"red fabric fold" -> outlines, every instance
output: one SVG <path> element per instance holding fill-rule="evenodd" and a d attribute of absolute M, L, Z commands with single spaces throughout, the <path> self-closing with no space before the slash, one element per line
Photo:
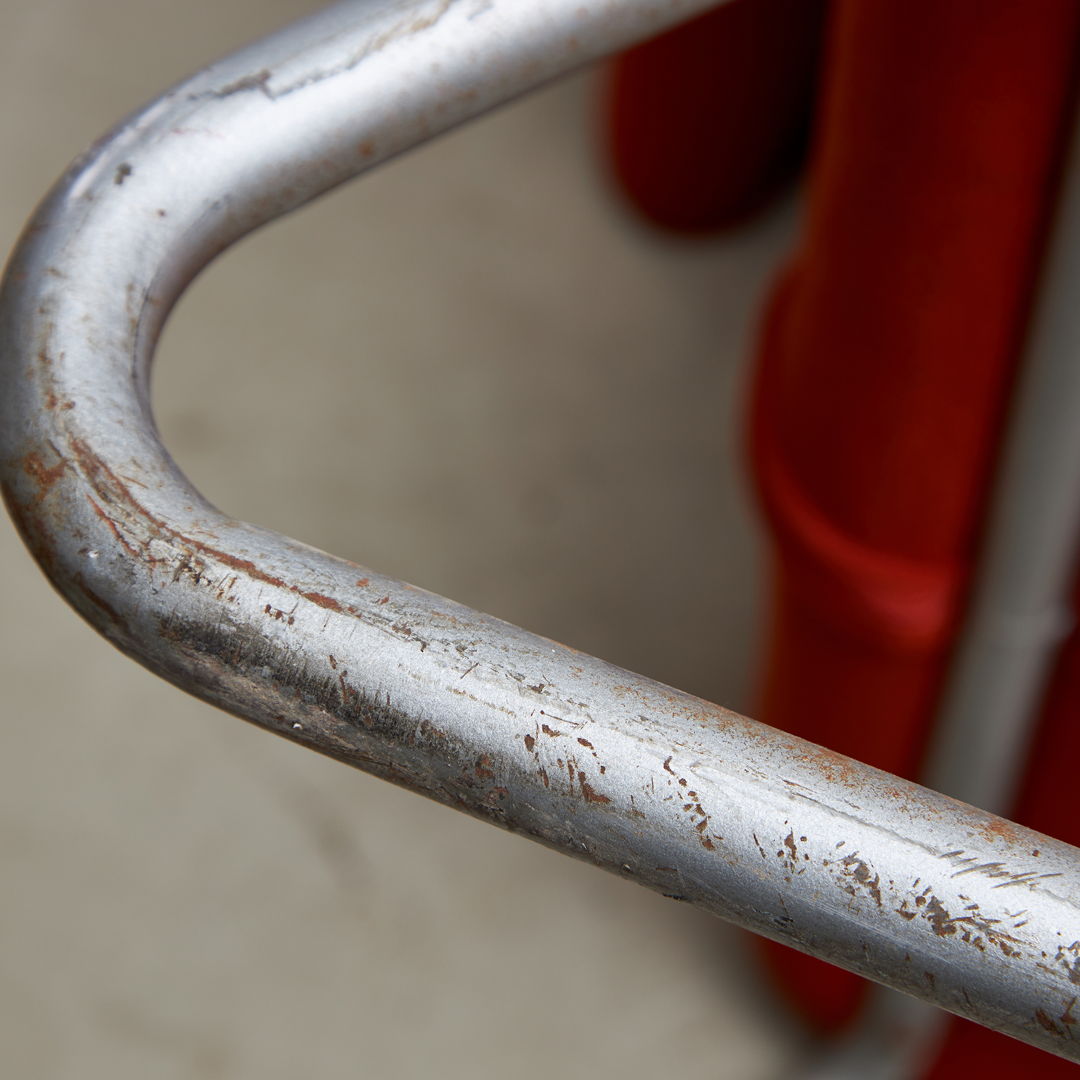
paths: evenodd
<path fill-rule="evenodd" d="M 621 56 L 611 67 L 607 101 L 606 130 L 613 173 L 627 199 L 646 219 L 669 230 L 695 232 L 724 227 L 754 212 L 798 170 L 804 156 L 824 9 L 823 0 L 734 0 Z"/>

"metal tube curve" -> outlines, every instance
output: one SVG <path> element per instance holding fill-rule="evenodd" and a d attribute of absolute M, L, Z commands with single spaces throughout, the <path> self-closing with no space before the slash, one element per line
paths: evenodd
<path fill-rule="evenodd" d="M 220 513 L 191 487 L 158 441 L 149 405 L 149 364 L 162 323 L 184 287 L 215 254 L 245 233 L 383 159 L 556 75 L 655 32 L 711 4 L 638 0 L 350 0 L 294 26 L 200 73 L 124 123 L 74 165 L 37 212 L 9 266 L 0 304 L 0 480 L 12 517 L 53 583 L 79 612 L 120 648 L 180 687 L 278 734 L 1061 1055 L 1080 1060 L 1074 1010 L 1080 991 L 1080 851 L 448 601 Z"/>

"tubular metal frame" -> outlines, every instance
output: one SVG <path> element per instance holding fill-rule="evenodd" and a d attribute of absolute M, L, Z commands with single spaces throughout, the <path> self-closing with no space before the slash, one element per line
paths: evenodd
<path fill-rule="evenodd" d="M 149 404 L 149 368 L 157 336 L 180 293 L 205 264 L 236 239 L 382 160 L 528 89 L 711 7 L 711 0 L 346 0 L 204 70 L 129 119 L 75 163 L 38 210 L 9 265 L 0 303 L 0 479 L 7 505 L 28 545 L 63 596 L 113 643 L 151 669 L 197 696 L 288 738 L 1062 1056 L 1080 1060 L 1075 1009 L 1080 994 L 1080 850 L 407 585 L 218 512 L 191 487 L 158 440 Z"/>

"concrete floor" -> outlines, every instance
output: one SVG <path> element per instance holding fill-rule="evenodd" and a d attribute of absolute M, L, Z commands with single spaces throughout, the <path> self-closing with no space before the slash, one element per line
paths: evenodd
<path fill-rule="evenodd" d="M 212 501 L 234 513 L 458 599 L 712 700 L 749 708 L 760 605 L 760 542 L 740 471 L 738 422 L 757 306 L 795 227 L 791 206 L 725 240 L 690 245 L 640 229 L 611 196 L 595 146 L 597 82 L 588 72 L 410 155 L 243 243 L 212 266 L 179 306 L 159 355 L 155 402 L 166 445 Z M 0 572 L 7 616 L 0 627 L 5 749 L 0 761 L 0 1074 L 54 1080 L 484 1077 L 761 1078 L 781 1075 L 801 1049 L 744 964 L 742 939 L 718 922 L 275 739 L 161 684 L 98 639 L 52 593 L 8 527 L 0 531 Z M 299 0 L 9 0 L 0 19 L 1 244 L 8 249 L 35 202 L 73 154 L 130 109 L 203 62 L 316 6 Z"/>

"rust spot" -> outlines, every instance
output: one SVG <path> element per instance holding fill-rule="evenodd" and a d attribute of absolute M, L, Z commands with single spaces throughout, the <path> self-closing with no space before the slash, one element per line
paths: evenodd
<path fill-rule="evenodd" d="M 197 550 L 254 579 L 279 588 L 288 588 L 285 582 L 281 579 L 266 573 L 249 560 L 236 557 L 226 552 L 221 552 L 203 543 L 185 538 L 185 542 Z"/>
<path fill-rule="evenodd" d="M 86 499 L 96 514 L 106 525 L 116 540 L 132 557 L 139 558 L 142 554 L 138 549 L 129 543 L 121 533 L 117 525 L 91 497 L 87 494 Z"/>
<path fill-rule="evenodd" d="M 593 744 L 587 740 L 579 737 L 577 740 L 580 745 L 591 750 L 594 749 Z"/>
<path fill-rule="evenodd" d="M 117 186 L 122 186 L 127 178 L 133 174 L 133 167 L 128 163 L 124 161 L 117 169 L 114 176 L 114 184 Z"/>
<path fill-rule="evenodd" d="M 545 768 L 541 767 L 539 770 L 539 774 L 546 789 L 550 787 L 550 780 L 547 772 Z"/>
<path fill-rule="evenodd" d="M 479 757 L 474 770 L 477 776 L 481 778 L 487 779 L 495 777 L 495 773 L 492 767 L 493 762 L 490 755 L 484 754 Z"/>
<path fill-rule="evenodd" d="M 332 597 L 315 591 L 306 591 L 262 570 L 253 562 L 221 550 L 204 541 L 182 535 L 151 514 L 140 504 L 124 481 L 102 462 L 84 441 L 74 437 L 69 440 L 71 452 L 77 466 L 96 493 L 98 500 L 90 500 L 96 514 L 106 523 L 116 539 L 133 555 L 145 562 L 153 562 L 147 550 L 150 539 L 158 537 L 177 542 L 189 550 L 188 558 L 199 553 L 255 581 L 259 581 L 278 589 L 287 590 L 326 610 L 342 614 L 345 610 L 341 603 Z M 36 481 L 39 489 L 39 500 L 62 475 L 67 466 L 63 459 L 51 467 L 46 467 L 39 454 L 31 453 L 23 461 L 24 471 Z M 137 548 L 123 536 L 126 515 L 135 515 L 149 528 L 149 537 Z M 47 353 L 43 349 L 38 357 L 44 365 L 49 363 Z M 279 618 L 296 621 L 283 612 Z M 385 597 L 379 603 L 387 603 L 390 597 Z"/>
<path fill-rule="evenodd" d="M 702 837 L 701 842 L 702 846 L 707 850 L 711 851 L 715 850 L 715 845 L 711 839 L 707 837 Z"/>
<path fill-rule="evenodd" d="M 558 737 L 562 735 L 562 733 L 552 728 L 544 722 L 541 726 L 541 730 L 550 737 Z"/>
<path fill-rule="evenodd" d="M 1035 1013 L 1034 1019 L 1046 1030 L 1056 1036 L 1062 1035 L 1057 1026 L 1048 1014 L 1043 1009 L 1038 1009 Z"/>
<path fill-rule="evenodd" d="M 340 613 L 344 610 L 339 602 L 328 596 L 315 592 L 302 592 L 300 595 L 319 606 L 325 609 Z"/>
<path fill-rule="evenodd" d="M 380 605 L 384 605 L 388 603 L 391 597 L 388 596 L 383 596 L 377 603 Z"/>
<path fill-rule="evenodd" d="M 1058 1019 L 1067 1027 L 1071 1027 L 1077 1023 L 1076 1019 L 1072 1011 L 1078 999 L 1074 996 L 1067 1004 L 1062 1014 Z"/>
<path fill-rule="evenodd" d="M 611 802 L 609 798 L 595 791 L 589 783 L 584 773 L 579 771 L 578 775 L 578 779 L 582 795 L 585 801 L 591 803 L 607 804 Z"/>
<path fill-rule="evenodd" d="M 672 759 L 672 756 L 668 756 L 663 763 L 663 767 L 665 771 L 674 776 L 676 775 L 669 765 Z"/>
<path fill-rule="evenodd" d="M 947 937 L 956 933 L 956 926 L 949 913 L 935 895 L 931 896 L 926 906 L 925 916 L 936 936 Z"/>
<path fill-rule="evenodd" d="M 360 154 L 365 159 L 373 157 L 375 153 L 375 146 L 373 141 L 369 139 L 361 142 L 358 148 Z"/>
<path fill-rule="evenodd" d="M 855 853 L 846 857 L 841 864 L 870 895 L 874 900 L 878 907 L 882 907 L 882 901 L 880 889 L 880 875 L 876 874 L 871 877 L 872 869 L 866 862 L 858 858 Z M 944 917 L 949 918 L 946 912 Z M 927 917 L 930 918 L 929 911 Z"/>
<path fill-rule="evenodd" d="M 348 683 L 346 679 L 349 670 L 345 669 L 338 674 L 338 680 L 341 693 L 342 701 L 347 704 L 357 698 L 357 693 Z M 360 718 L 367 723 L 365 715 Z"/>
<path fill-rule="evenodd" d="M 39 490 L 36 501 L 40 501 L 48 491 L 63 475 L 67 468 L 67 463 L 63 460 L 50 467 L 45 466 L 39 454 L 32 452 L 23 459 L 23 470 L 38 484 Z"/>
<path fill-rule="evenodd" d="M 534 749 L 535 743 L 535 738 L 530 735 L 524 735 L 524 742 L 527 750 L 531 753 Z"/>
<path fill-rule="evenodd" d="M 370 583 L 370 579 L 366 577 L 356 580 L 355 584 L 357 587 L 364 588 L 368 587 Z"/>

